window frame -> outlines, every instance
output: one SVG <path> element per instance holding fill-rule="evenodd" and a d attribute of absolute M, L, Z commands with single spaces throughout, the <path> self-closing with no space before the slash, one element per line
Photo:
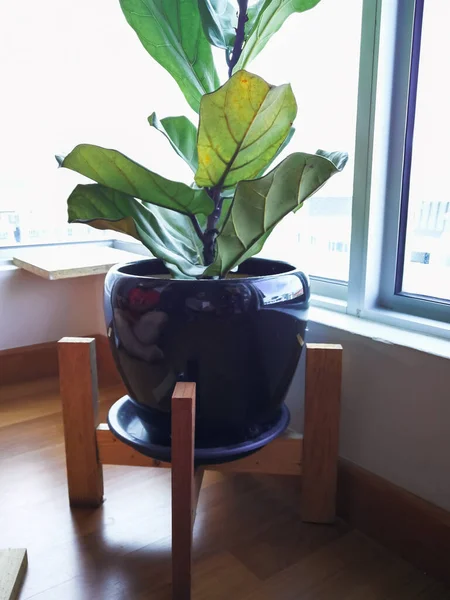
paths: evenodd
<path fill-rule="evenodd" d="M 389 145 L 386 169 L 386 196 L 384 220 L 384 246 L 382 258 L 385 268 L 380 280 L 379 306 L 383 308 L 450 323 L 450 302 L 401 291 L 401 279 L 403 267 L 400 263 L 403 259 L 408 205 L 410 167 L 419 63 L 424 0 L 416 0 L 412 3 L 405 0 L 398 0 L 396 20 L 403 26 L 397 28 L 395 40 L 394 56 L 395 66 L 393 71 L 392 94 L 390 110 Z"/>
<path fill-rule="evenodd" d="M 363 0 L 363 10 L 355 150 L 355 168 L 353 193 L 349 280 L 347 287 L 347 314 L 450 338 L 450 302 L 402 292 L 399 288 L 398 260 L 401 256 L 403 240 L 399 222 L 407 216 L 407 179 L 409 172 L 405 171 L 406 144 L 411 144 L 412 123 L 418 71 L 418 59 L 424 0 Z M 318 293 L 342 300 L 342 282 L 329 281 L 327 288 Z"/>
<path fill-rule="evenodd" d="M 379 35 L 379 25 L 381 9 L 381 0 L 363 0 L 362 12 L 357 112 L 354 154 L 354 169 L 351 236 L 349 258 L 349 282 L 328 279 L 315 275 L 311 275 L 312 303 L 321 306 L 325 306 L 324 298 L 330 298 L 329 307 L 336 308 L 335 300 L 347 302 L 346 312 L 359 316 L 364 302 L 364 278 L 367 259 L 366 253 L 367 247 L 368 215 L 370 200 L 370 188 L 372 157 L 374 117 L 376 90 Z M 320 299 L 313 297 L 320 295 Z"/>

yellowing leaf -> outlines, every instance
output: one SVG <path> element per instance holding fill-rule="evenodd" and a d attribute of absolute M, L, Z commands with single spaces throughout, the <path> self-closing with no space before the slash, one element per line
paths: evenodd
<path fill-rule="evenodd" d="M 290 85 L 272 86 L 259 77 L 242 70 L 231 77 L 226 84 L 216 91 L 203 97 L 200 106 L 200 121 L 198 137 L 198 153 L 199 165 L 195 178 L 196 184 L 201 187 L 212 187 L 219 185 L 226 188 L 235 186 L 239 181 L 257 176 L 271 161 L 288 134 L 297 111 L 297 105 Z"/>

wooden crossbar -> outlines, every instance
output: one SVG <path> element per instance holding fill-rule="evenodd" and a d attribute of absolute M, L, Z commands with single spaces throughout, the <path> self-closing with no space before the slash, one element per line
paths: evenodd
<path fill-rule="evenodd" d="M 204 466 L 205 470 L 211 470 L 224 472 L 257 473 L 288 475 L 302 475 L 302 458 L 303 436 L 289 430 L 268 445 L 257 452 L 245 458 L 222 464 Z M 171 464 L 142 455 L 131 447 L 123 443 L 115 437 L 106 423 L 101 423 L 97 428 L 96 432 L 99 461 L 104 464 L 165 468 L 171 468 Z"/>

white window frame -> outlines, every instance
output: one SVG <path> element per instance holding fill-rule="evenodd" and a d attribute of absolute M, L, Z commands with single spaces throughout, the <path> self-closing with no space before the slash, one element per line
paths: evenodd
<path fill-rule="evenodd" d="M 374 116 L 376 93 L 377 69 L 380 28 L 381 0 L 364 0 L 362 14 L 356 131 L 354 152 L 355 160 L 353 187 L 352 222 L 350 257 L 349 283 L 322 278 L 314 275 L 311 276 L 312 303 L 320 306 L 347 312 L 360 317 L 365 295 L 364 284 L 367 261 L 367 250 L 368 214 L 370 206 L 370 182 L 371 178 Z"/>
<path fill-rule="evenodd" d="M 450 339 L 450 303 L 395 292 L 395 285 L 404 153 L 413 31 L 416 2 L 412 0 L 364 0 L 363 7 L 356 136 L 349 279 L 347 287 L 340 282 L 328 281 L 325 287 L 320 278 L 312 277 L 312 292 L 319 295 L 317 306 L 327 306 L 325 295 L 330 299 L 328 308 L 337 309 L 336 300 L 347 300 L 345 310 L 348 314 Z"/>

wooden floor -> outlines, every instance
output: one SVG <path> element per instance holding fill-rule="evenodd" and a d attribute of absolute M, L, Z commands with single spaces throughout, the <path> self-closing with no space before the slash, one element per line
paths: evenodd
<path fill-rule="evenodd" d="M 0 388 L 0 547 L 28 547 L 29 566 L 20 599 L 53 600 L 169 600 L 171 595 L 170 574 L 170 474 L 167 470 L 105 466 L 106 503 L 98 510 L 69 510 L 65 477 L 64 453 L 57 381 L 49 380 Z M 200 498 L 195 529 L 194 600 L 450 600 L 449 590 L 342 523 L 331 526 L 302 525 L 298 516 L 299 485 L 295 478 L 207 473 Z M 119 390 L 111 388 L 102 391 L 102 412 L 117 396 Z"/>

